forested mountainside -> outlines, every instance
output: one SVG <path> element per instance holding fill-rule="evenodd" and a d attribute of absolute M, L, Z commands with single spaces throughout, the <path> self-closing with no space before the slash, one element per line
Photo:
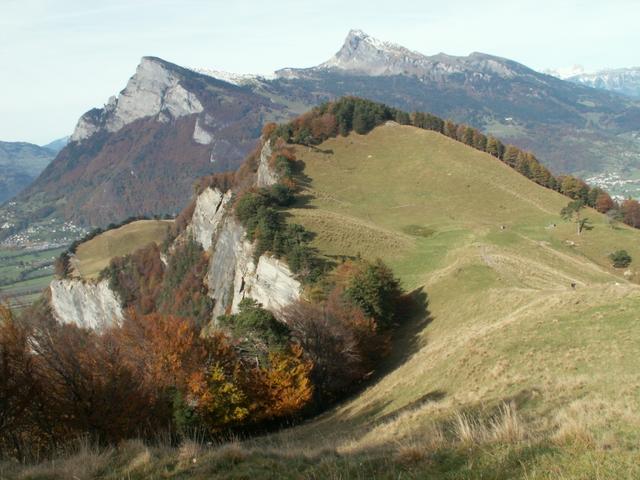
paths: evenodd
<path fill-rule="evenodd" d="M 25 217 L 32 221 L 52 215 L 88 225 L 105 225 L 132 215 L 177 212 L 190 196 L 192 177 L 237 168 L 258 139 L 261 126 L 269 120 L 285 120 L 325 100 L 349 94 L 370 98 L 410 111 L 426 111 L 470 125 L 520 147 L 536 151 L 542 163 L 556 173 L 595 173 L 613 170 L 635 171 L 640 150 L 637 134 L 639 102 L 616 94 L 564 81 L 534 71 L 516 62 L 476 52 L 465 58 L 440 54 L 429 57 L 371 37 L 360 31 L 351 31 L 339 52 L 332 59 L 314 68 L 279 70 L 274 78 L 223 75 L 213 72 L 189 70 L 156 58 L 145 57 L 125 89 L 102 108 L 91 110 L 81 118 L 69 144 L 26 192 L 19 197 L 17 206 L 5 215 L 19 225 Z"/>

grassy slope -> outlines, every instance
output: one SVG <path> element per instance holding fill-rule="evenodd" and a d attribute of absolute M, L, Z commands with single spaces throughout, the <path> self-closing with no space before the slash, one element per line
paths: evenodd
<path fill-rule="evenodd" d="M 80 245 L 77 250 L 75 257 L 74 266 L 77 273 L 84 278 L 96 278 L 101 270 L 105 268 L 113 257 L 126 255 L 152 242 L 161 243 L 164 239 L 171 222 L 163 220 L 140 220 L 106 232 Z"/>
<path fill-rule="evenodd" d="M 384 126 L 365 136 L 331 139 L 316 150 L 298 148 L 307 182 L 306 201 L 291 211 L 291 220 L 302 223 L 317 234 L 315 245 L 327 255 L 360 255 L 387 260 L 409 290 L 423 288 L 429 293 L 429 309 L 401 327 L 396 350 L 386 369 L 370 387 L 318 418 L 297 427 L 251 441 L 212 448 L 187 442 L 179 450 L 129 443 L 103 453 L 88 452 L 25 472 L 23 478 L 39 478 L 48 474 L 111 478 L 485 478 L 497 479 L 639 478 L 640 458 L 637 447 L 640 435 L 640 352 L 636 312 L 640 304 L 640 288 L 609 267 L 608 252 L 623 247 L 640 260 L 640 233 L 623 226 L 612 230 L 601 215 L 588 211 L 596 229 L 577 236 L 573 225 L 562 222 L 557 214 L 568 199 L 534 184 L 493 158 L 434 133 L 407 127 Z M 514 402 L 519 421 L 495 413 L 504 401 Z"/>
<path fill-rule="evenodd" d="M 616 447 L 623 458 L 627 447 L 637 447 L 640 418 L 640 352 L 636 314 L 640 305 L 640 289 L 611 268 L 607 256 L 613 249 L 624 248 L 640 260 L 640 232 L 625 227 L 609 228 L 603 215 L 589 210 L 595 229 L 577 236 L 574 225 L 562 222 L 557 212 L 568 202 L 565 197 L 537 186 L 493 158 L 433 132 L 391 125 L 377 129 L 369 135 L 328 140 L 319 150 L 298 149 L 308 183 L 308 200 L 303 208 L 292 210 L 293 219 L 317 233 L 316 246 L 327 254 L 379 256 L 391 264 L 409 290 L 424 287 L 429 295 L 429 319 L 405 325 L 394 364 L 387 374 L 361 394 L 313 422 L 283 434 L 299 447 L 316 445 L 320 437 L 338 451 L 368 450 L 423 434 L 435 420 L 450 418 L 454 412 L 470 408 L 487 412 L 504 401 L 514 399 L 531 438 L 572 437 L 571 428 L 593 439 L 595 447 Z M 567 450 L 562 450 L 567 466 L 575 464 Z"/>

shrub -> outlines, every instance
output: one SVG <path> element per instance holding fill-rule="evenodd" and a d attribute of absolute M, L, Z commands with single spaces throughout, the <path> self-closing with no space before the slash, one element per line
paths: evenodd
<path fill-rule="evenodd" d="M 318 278 L 321 272 L 321 263 L 316 256 L 315 251 L 309 245 L 312 235 L 299 224 L 285 224 L 281 214 L 276 208 L 290 203 L 293 199 L 293 194 L 289 188 L 281 184 L 277 184 L 267 189 L 262 189 L 247 192 L 238 199 L 235 206 L 235 215 L 245 228 L 249 239 L 254 242 L 254 256 L 256 260 L 264 253 L 269 252 L 277 258 L 285 257 L 291 270 L 299 275 L 304 282 L 313 282 Z"/>
<path fill-rule="evenodd" d="M 264 360 L 269 352 L 283 349 L 289 343 L 289 329 L 285 324 L 278 321 L 271 312 L 265 309 L 253 299 L 245 298 L 239 304 L 239 313 L 230 315 L 223 315 L 218 318 L 219 323 L 230 331 L 233 337 L 239 340 L 242 345 L 241 349 L 247 354 L 260 357 Z"/>
<path fill-rule="evenodd" d="M 614 268 L 625 268 L 629 266 L 632 261 L 631 257 L 626 250 L 617 250 L 609 255 L 609 257 L 612 262 Z"/>
<path fill-rule="evenodd" d="M 150 313 L 156 309 L 156 301 L 162 281 L 164 272 L 164 266 L 160 257 L 160 248 L 153 243 L 126 256 L 113 258 L 105 269 L 100 272 L 100 279 L 107 279 L 111 290 L 117 293 L 122 305 L 126 307 L 131 306 L 142 313 Z"/>
<path fill-rule="evenodd" d="M 362 309 L 365 314 L 373 318 L 382 328 L 388 328 L 394 323 L 397 303 L 402 294 L 399 281 L 394 276 L 392 271 L 381 260 L 377 260 L 373 263 L 365 265 L 363 269 L 355 274 L 348 284 L 345 293 L 346 298 Z"/>

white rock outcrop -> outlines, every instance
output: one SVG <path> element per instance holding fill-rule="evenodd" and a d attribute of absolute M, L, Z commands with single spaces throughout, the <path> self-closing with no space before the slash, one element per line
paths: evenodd
<path fill-rule="evenodd" d="M 271 256 L 263 255 L 259 258 L 257 267 L 251 261 L 250 268 L 234 283 L 235 293 L 232 308 L 232 312 L 236 311 L 241 300 L 246 297 L 254 299 L 267 309 L 272 311 L 276 311 L 297 300 L 300 296 L 301 286 L 300 282 L 296 280 L 286 263 Z"/>
<path fill-rule="evenodd" d="M 58 322 L 69 324 L 74 324 L 80 327 L 100 330 L 110 326 L 120 324 L 123 320 L 123 314 L 121 305 L 117 296 L 109 287 L 108 282 L 104 280 L 97 282 L 84 281 L 77 279 L 53 280 L 50 285 L 52 313 Z"/>
<path fill-rule="evenodd" d="M 74 132 L 71 136 L 70 141 L 81 141 L 89 137 L 102 128 L 110 132 L 115 132 L 138 119 L 158 115 L 158 120 L 167 121 L 167 114 L 174 118 L 202 112 L 204 108 L 195 94 L 185 89 L 180 83 L 179 75 L 167 67 L 165 63 L 158 59 L 150 57 L 143 57 L 134 74 L 118 97 L 112 97 L 102 111 L 91 111 L 81 117 Z"/>
<path fill-rule="evenodd" d="M 201 124 L 200 117 L 196 121 L 193 134 L 193 140 L 200 144 L 207 145 L 211 144 L 214 139 L 214 135 L 204 128 Z"/>
<path fill-rule="evenodd" d="M 215 235 L 206 280 L 210 296 L 215 301 L 212 316 L 214 322 L 221 314 L 237 312 L 240 301 L 244 298 L 252 298 L 262 304 L 264 308 L 275 311 L 298 299 L 301 292 L 301 284 L 283 261 L 264 255 L 259 258 L 257 264 L 254 260 L 254 246 L 247 240 L 245 230 L 234 217 L 232 212 L 228 211 Z M 224 210 L 229 210 L 225 205 Z"/>
<path fill-rule="evenodd" d="M 272 152 L 270 141 L 266 140 L 261 150 L 258 167 L 256 181 L 256 185 L 261 188 L 269 186 L 277 183 L 279 179 L 277 173 L 270 167 L 270 159 Z"/>
<path fill-rule="evenodd" d="M 207 188 L 196 198 L 196 204 L 192 218 L 187 230 L 199 244 L 200 243 L 204 250 L 210 250 L 213 236 L 217 231 L 226 211 L 226 206 L 230 200 L 232 195 L 231 190 L 224 194 L 218 189 Z"/>
<path fill-rule="evenodd" d="M 239 264 L 246 263 L 246 259 L 252 259 L 252 249 L 250 243 L 245 240 L 245 233 L 243 228 L 232 215 L 227 215 L 217 236 L 209 264 L 206 280 L 210 297 L 214 300 L 214 304 L 212 316 L 214 320 L 219 316 L 228 312 L 232 305 L 235 293 L 236 273 L 239 269 Z"/>

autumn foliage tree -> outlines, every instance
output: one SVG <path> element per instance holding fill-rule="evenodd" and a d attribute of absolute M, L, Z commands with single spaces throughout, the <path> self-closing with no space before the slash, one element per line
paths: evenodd
<path fill-rule="evenodd" d="M 328 277 L 329 289 L 321 299 L 312 302 L 301 300 L 290 305 L 281 312 L 282 318 L 291 330 L 292 339 L 302 347 L 303 352 L 313 365 L 311 375 L 315 389 L 316 406 L 334 401 L 355 388 L 373 372 L 381 359 L 389 353 L 391 342 L 389 328 L 396 319 L 398 301 L 402 294 L 399 283 L 380 260 L 373 263 L 348 261 L 338 266 Z"/>
<path fill-rule="evenodd" d="M 602 191 L 596 196 L 595 206 L 596 210 L 601 213 L 606 213 L 616 207 L 615 203 L 609 194 L 603 191 Z"/>
<path fill-rule="evenodd" d="M 629 198 L 623 201 L 621 208 L 622 213 L 624 222 L 629 225 L 636 228 L 640 228 L 640 204 L 637 200 Z"/>
<path fill-rule="evenodd" d="M 0 452 L 7 452 L 20 459 L 25 457 L 24 447 L 28 444 L 37 444 L 44 439 L 36 434 L 38 429 L 33 420 L 34 399 L 40 397 L 38 386 L 33 380 L 36 372 L 35 362 L 29 352 L 28 337 L 28 330 L 18 323 L 7 306 L 0 304 Z"/>

